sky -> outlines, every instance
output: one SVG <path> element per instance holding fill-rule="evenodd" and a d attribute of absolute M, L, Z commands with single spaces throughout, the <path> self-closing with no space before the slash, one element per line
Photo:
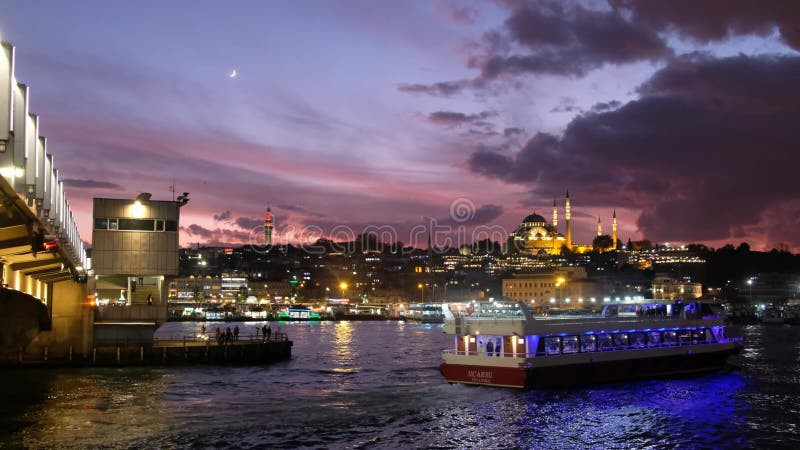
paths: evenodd
<path fill-rule="evenodd" d="M 139 192 L 151 192 L 154 199 L 169 200 L 174 177 L 177 194 L 189 192 L 191 201 L 181 210 L 181 245 L 263 243 L 263 215 L 269 205 L 275 216 L 277 242 L 298 242 L 370 231 L 423 247 L 427 244 L 419 225 L 445 230 L 434 237 L 437 245 L 459 243 L 513 229 L 532 211 L 551 219 L 553 200 L 559 204 L 559 228 L 563 233 L 565 192 L 570 191 L 574 242 L 591 243 L 600 217 L 604 233 L 610 233 L 612 212 L 617 211 L 620 239 L 676 243 L 702 242 L 712 246 L 747 242 L 757 251 L 783 245 L 800 252 L 800 189 L 796 188 L 800 151 L 800 6 L 796 1 L 695 0 L 527 1 L 269 1 L 200 2 L 0 1 L 0 38 L 16 46 L 16 79 L 30 86 L 31 111 L 40 116 L 40 130 L 62 174 L 81 235 L 90 241 L 92 197 L 134 198 Z"/>

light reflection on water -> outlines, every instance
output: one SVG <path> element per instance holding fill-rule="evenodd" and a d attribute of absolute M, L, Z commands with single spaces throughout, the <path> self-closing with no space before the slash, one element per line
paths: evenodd
<path fill-rule="evenodd" d="M 623 448 L 721 448 L 799 445 L 800 406 L 795 396 L 800 386 L 800 367 L 796 364 L 800 327 L 742 327 L 747 350 L 733 360 L 742 369 L 693 377 L 553 390 L 522 391 L 446 384 L 438 372 L 441 349 L 450 347 L 453 338 L 443 334 L 440 325 L 405 324 L 400 322 L 272 323 L 273 331 L 287 332 L 294 341 L 293 360 L 262 367 L 215 367 L 211 366 L 2 372 L 4 382 L 0 388 L 0 447 L 145 447 L 290 448 L 294 447 L 365 448 L 553 448 L 576 447 Z M 174 334 L 197 331 L 199 324 L 170 322 L 162 332 Z M 239 327 L 245 329 L 262 325 L 250 323 Z"/>

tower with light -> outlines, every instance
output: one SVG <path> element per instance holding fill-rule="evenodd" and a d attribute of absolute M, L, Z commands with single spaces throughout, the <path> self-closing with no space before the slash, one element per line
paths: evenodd
<path fill-rule="evenodd" d="M 272 246 L 273 221 L 273 218 L 270 207 L 268 207 L 265 214 L 265 220 L 264 224 L 265 232 L 265 246 Z"/>

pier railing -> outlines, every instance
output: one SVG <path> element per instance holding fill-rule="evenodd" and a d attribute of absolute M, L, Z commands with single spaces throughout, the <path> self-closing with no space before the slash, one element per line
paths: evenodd
<path fill-rule="evenodd" d="M 154 338 L 153 345 L 157 347 L 163 346 L 198 345 L 219 345 L 219 341 L 214 332 L 210 333 L 193 335 L 175 335 L 158 337 Z M 236 338 L 227 339 L 223 338 L 222 345 L 226 345 L 249 344 L 267 342 L 284 342 L 289 340 L 288 334 L 280 332 L 275 332 L 266 336 L 259 334 L 241 334 Z"/>

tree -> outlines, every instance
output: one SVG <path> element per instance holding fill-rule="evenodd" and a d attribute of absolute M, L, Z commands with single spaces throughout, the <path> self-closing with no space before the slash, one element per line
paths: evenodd
<path fill-rule="evenodd" d="M 595 238 L 592 243 L 594 250 L 601 251 L 607 251 L 613 247 L 613 239 L 608 235 L 600 235 Z"/>

